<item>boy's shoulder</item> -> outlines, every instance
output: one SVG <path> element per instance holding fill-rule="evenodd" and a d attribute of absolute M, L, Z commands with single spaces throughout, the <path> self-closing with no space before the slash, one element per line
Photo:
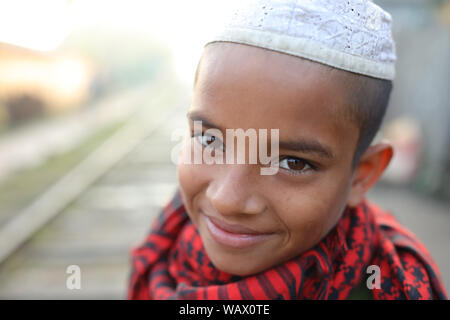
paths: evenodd
<path fill-rule="evenodd" d="M 446 299 L 446 295 L 438 269 L 430 253 L 426 247 L 413 232 L 399 222 L 392 213 L 381 208 L 370 201 L 366 201 L 367 206 L 373 214 L 377 227 L 380 231 L 379 236 L 379 245 L 378 256 L 374 259 L 379 262 L 382 278 L 382 292 L 389 294 L 391 286 L 392 278 L 396 278 L 405 284 L 405 298 L 416 299 L 421 299 L 429 297 L 429 299 L 438 298 Z M 383 267 L 389 270 L 389 274 L 385 273 Z M 402 295 L 397 292 L 392 294 Z M 399 298 L 399 296 L 393 298 Z"/>

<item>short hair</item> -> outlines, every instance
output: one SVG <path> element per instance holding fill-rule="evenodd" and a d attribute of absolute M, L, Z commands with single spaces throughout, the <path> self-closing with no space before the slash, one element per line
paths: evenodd
<path fill-rule="evenodd" d="M 349 89 L 350 100 L 349 109 L 349 113 L 351 117 L 359 127 L 359 134 L 353 160 L 354 168 L 364 153 L 371 144 L 380 128 L 388 106 L 393 86 L 392 80 L 379 79 L 357 74 L 353 74 L 354 76 Z"/>

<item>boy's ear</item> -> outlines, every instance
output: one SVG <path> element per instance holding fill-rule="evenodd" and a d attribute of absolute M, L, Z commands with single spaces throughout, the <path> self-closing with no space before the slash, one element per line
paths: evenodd
<path fill-rule="evenodd" d="M 354 207 L 360 204 L 364 198 L 367 192 L 378 180 L 390 162 L 393 155 L 393 148 L 389 143 L 384 142 L 371 146 L 370 146 L 362 156 L 354 171 L 352 184 L 347 203 L 347 206 Z"/>

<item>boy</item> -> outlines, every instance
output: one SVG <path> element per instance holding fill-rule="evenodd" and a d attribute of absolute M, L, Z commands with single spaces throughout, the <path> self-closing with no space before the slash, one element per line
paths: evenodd
<path fill-rule="evenodd" d="M 438 271 L 427 250 L 414 235 L 403 227 L 390 215 L 365 200 L 365 194 L 377 181 L 392 157 L 392 147 L 386 143 L 371 144 L 383 118 L 389 100 L 394 74 L 395 51 L 391 35 L 389 14 L 371 2 L 362 0 L 344 1 L 284 1 L 255 1 L 235 14 L 227 27 L 206 45 L 196 75 L 193 100 L 188 116 L 192 133 L 183 152 L 183 160 L 200 148 L 220 158 L 232 152 L 233 139 L 223 138 L 227 129 L 278 129 L 278 150 L 269 150 L 275 155 L 278 171 L 271 175 L 260 174 L 264 163 L 226 164 L 192 164 L 182 160 L 178 165 L 179 191 L 160 215 L 145 243 L 134 251 L 129 297 L 135 299 L 344 299 L 353 298 L 398 299 L 446 299 L 446 294 L 441 283 Z M 201 120 L 202 132 L 198 133 L 193 127 Z M 250 142 L 244 146 L 251 156 Z"/>

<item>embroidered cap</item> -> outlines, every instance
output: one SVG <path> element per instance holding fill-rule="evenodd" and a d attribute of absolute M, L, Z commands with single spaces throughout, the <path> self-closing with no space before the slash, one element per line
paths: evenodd
<path fill-rule="evenodd" d="M 369 0 L 255 0 L 244 1 L 244 5 L 236 9 L 223 28 L 218 31 L 205 45 L 221 41 L 245 44 L 264 48 L 304 58 L 337 68 L 377 78 L 392 80 L 395 76 L 395 63 L 396 59 L 395 46 L 392 36 L 391 27 L 392 18 L 387 12 Z"/>

